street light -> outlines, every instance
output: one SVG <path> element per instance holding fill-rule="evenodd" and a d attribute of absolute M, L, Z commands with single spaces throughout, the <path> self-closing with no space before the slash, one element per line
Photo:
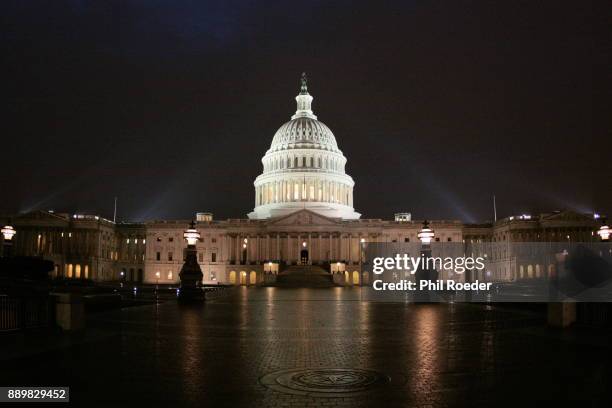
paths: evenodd
<path fill-rule="evenodd" d="M 434 230 L 429 227 L 429 222 L 425 220 L 421 229 L 417 235 L 422 244 L 421 253 L 425 260 L 431 257 L 432 252 L 430 244 L 435 236 Z M 429 268 L 428 262 L 424 262 L 425 265 L 421 264 L 415 272 L 415 279 L 419 288 L 421 287 L 421 281 L 437 281 L 438 277 L 438 272 L 434 269 Z M 430 302 L 430 294 L 428 289 L 414 293 L 416 302 Z"/>
<path fill-rule="evenodd" d="M 599 229 L 597 233 L 600 237 L 601 241 L 609 241 L 612 231 L 609 226 L 604 223 Z"/>
<path fill-rule="evenodd" d="M 3 236 L 5 241 L 11 241 L 13 237 L 16 233 L 15 229 L 11 226 L 10 225 L 6 225 L 0 230 Z"/>
<path fill-rule="evenodd" d="M 199 232 L 195 228 L 195 223 L 192 221 L 189 228 L 184 232 L 183 236 L 187 242 L 188 246 L 195 246 L 197 242 L 200 238 L 201 236 Z"/>
<path fill-rule="evenodd" d="M 426 219 L 423 223 L 423 227 L 417 235 L 418 239 L 420 239 L 422 243 L 426 245 L 431 243 L 432 240 L 435 236 L 434 230 L 430 228 L 429 227 L 429 223 Z"/>
<path fill-rule="evenodd" d="M 4 240 L 4 244 L 3 253 L 4 257 L 10 257 L 11 253 L 11 248 L 13 243 L 12 239 L 13 237 L 16 233 L 15 229 L 10 225 L 5 225 L 0 231 L 2 233 Z"/>
<path fill-rule="evenodd" d="M 195 227 L 195 223 L 193 220 L 183 235 L 188 245 L 186 251 L 185 261 L 179 273 L 180 282 L 180 290 L 178 296 L 179 301 L 186 302 L 204 300 L 204 293 L 198 286 L 198 282 L 202 281 L 203 275 L 199 264 L 197 260 L 197 255 L 196 242 L 200 239 L 201 235 Z"/>

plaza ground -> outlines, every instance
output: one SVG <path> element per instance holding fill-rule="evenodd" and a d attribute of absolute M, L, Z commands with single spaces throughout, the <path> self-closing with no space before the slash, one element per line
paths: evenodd
<path fill-rule="evenodd" d="M 2 338 L 0 385 L 70 385 L 73 406 L 317 407 L 322 406 L 369 407 L 516 406 L 552 405 L 609 406 L 612 392 L 608 386 L 612 372 L 612 332 L 582 328 L 563 330 L 546 328 L 544 314 L 482 305 L 460 304 L 415 304 L 368 302 L 361 301 L 361 288 L 299 289 L 261 288 L 234 288 L 225 295 L 200 306 L 182 307 L 173 302 L 124 309 L 90 316 L 86 332 L 69 335 L 12 335 Z M 331 382 L 352 381 L 362 373 L 378 376 L 371 386 L 355 387 L 353 392 L 336 392 L 320 383 L 321 374 L 331 373 Z M 320 385 L 320 393 L 306 392 L 298 387 L 282 387 L 282 376 L 299 372 L 301 377 Z"/>

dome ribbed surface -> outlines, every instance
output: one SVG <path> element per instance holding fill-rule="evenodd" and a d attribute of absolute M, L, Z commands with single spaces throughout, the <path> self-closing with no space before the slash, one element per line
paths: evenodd
<path fill-rule="evenodd" d="M 336 152 L 339 152 L 336 140 L 331 130 L 323 123 L 315 119 L 307 117 L 300 117 L 284 123 L 276 132 L 271 145 L 269 152 L 291 149 L 302 148 L 310 148 L 319 149 Z"/>

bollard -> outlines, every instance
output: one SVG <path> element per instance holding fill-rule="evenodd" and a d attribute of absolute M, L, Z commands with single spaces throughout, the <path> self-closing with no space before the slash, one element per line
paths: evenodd
<path fill-rule="evenodd" d="M 564 328 L 569 326 L 576 322 L 576 306 L 575 302 L 555 302 L 553 303 L 548 303 L 548 325 L 554 327 Z"/>
<path fill-rule="evenodd" d="M 71 331 L 83 329 L 85 326 L 85 314 L 82 296 L 65 293 L 53 293 L 52 295 L 55 299 L 55 316 L 56 324 L 65 331 Z"/>

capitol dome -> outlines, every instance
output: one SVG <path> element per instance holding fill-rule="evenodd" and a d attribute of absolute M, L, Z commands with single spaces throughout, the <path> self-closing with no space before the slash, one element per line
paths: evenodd
<path fill-rule="evenodd" d="M 353 179 L 345 173 L 346 158 L 338 147 L 334 134 L 324 123 L 318 121 L 311 108 L 313 98 L 308 92 L 305 74 L 302 74 L 300 94 L 296 96 L 297 108 L 296 113 L 278 129 L 274 136 L 270 147 L 262 159 L 263 173 L 257 177 L 254 183 L 256 195 L 254 211 L 247 215 L 252 219 L 264 219 L 282 216 L 301 209 L 307 209 L 329 217 L 345 219 L 356 219 L 361 216 L 353 210 Z"/>

